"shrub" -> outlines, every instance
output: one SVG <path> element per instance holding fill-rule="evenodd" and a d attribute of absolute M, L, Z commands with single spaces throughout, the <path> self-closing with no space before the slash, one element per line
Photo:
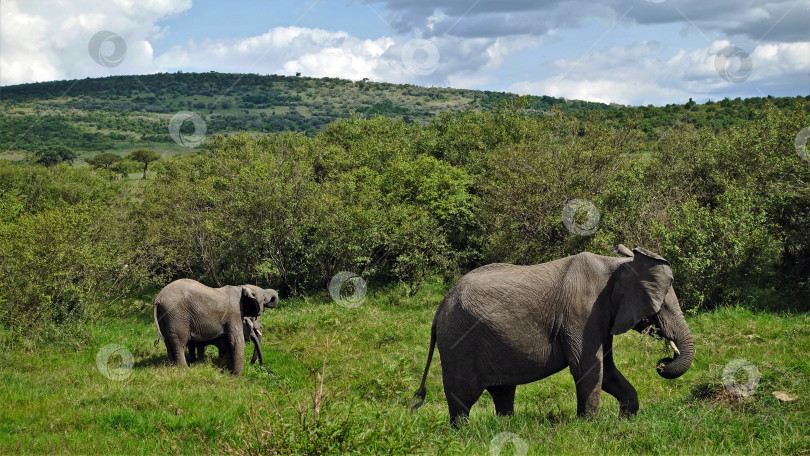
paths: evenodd
<path fill-rule="evenodd" d="M 56 326 L 72 326 L 98 316 L 104 307 L 147 282 L 146 257 L 130 247 L 126 234 L 127 222 L 120 217 L 123 212 L 117 199 L 121 185 L 110 182 L 89 169 L 72 169 L 63 164 L 51 169 L 16 166 L 0 161 L 0 275 L 0 303 L 0 321 L 19 334 L 25 333 L 44 338 Z"/>
<path fill-rule="evenodd" d="M 660 254 L 672 262 L 680 300 L 685 307 L 697 309 L 714 307 L 718 305 L 745 302 L 753 290 L 769 287 L 773 282 L 775 265 L 779 257 L 779 243 L 770 236 L 767 215 L 763 209 L 755 206 L 749 193 L 740 189 L 732 189 L 719 197 L 715 207 L 700 204 L 696 198 L 691 198 L 671 209 L 667 223 L 655 225 L 653 234 L 660 239 Z"/>

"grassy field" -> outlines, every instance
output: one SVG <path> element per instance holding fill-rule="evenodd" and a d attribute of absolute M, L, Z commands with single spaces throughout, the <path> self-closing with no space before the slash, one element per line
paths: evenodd
<path fill-rule="evenodd" d="M 150 294 L 116 305 L 128 311 L 117 317 L 101 317 L 82 337 L 35 344 L 0 334 L 0 453 L 142 453 L 383 454 L 495 454 L 503 443 L 501 454 L 714 453 L 810 454 L 810 356 L 810 320 L 807 315 L 760 313 L 727 308 L 687 317 L 696 341 L 695 363 L 690 371 L 678 380 L 666 381 L 655 374 L 654 365 L 664 353 L 663 343 L 633 332 L 615 338 L 616 364 L 638 390 L 642 409 L 634 419 L 618 419 L 618 402 L 604 393 L 600 417 L 588 420 L 577 419 L 574 383 L 567 371 L 517 389 L 515 417 L 497 418 L 487 393 L 473 408 L 469 424 L 457 431 L 450 428 L 442 389 L 440 363 L 435 359 L 429 376 L 427 401 L 414 415 L 408 409 L 424 365 L 432 316 L 447 286 L 432 283 L 410 298 L 399 288 L 372 291 L 358 308 L 341 307 L 325 295 L 287 300 L 263 315 L 265 366 L 247 366 L 243 378 L 227 375 L 214 354 L 208 361 L 185 370 L 167 366 L 164 344 L 155 346 Z M 745 359 L 752 365 L 734 376 L 739 383 L 751 382 L 755 367 L 760 379 L 752 397 L 740 398 L 723 389 L 722 372 L 732 360 Z M 117 354 L 98 364 L 98 353 L 109 344 L 119 344 L 134 356 L 134 369 L 119 369 L 123 358 Z M 785 391 L 797 399 L 783 403 L 772 392 Z M 101 371 L 112 368 L 109 378 Z"/>

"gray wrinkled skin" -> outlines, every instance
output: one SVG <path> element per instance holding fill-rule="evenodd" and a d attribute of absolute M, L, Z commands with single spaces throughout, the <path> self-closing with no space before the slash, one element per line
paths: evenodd
<path fill-rule="evenodd" d="M 262 327 L 257 317 L 243 317 L 243 331 L 245 338 L 245 342 L 253 342 L 255 347 L 250 363 L 254 364 L 258 359 L 259 365 L 263 365 L 263 356 L 261 348 Z M 192 364 L 205 358 L 205 350 L 207 346 L 212 345 L 216 346 L 220 357 L 227 357 L 228 354 L 226 340 L 224 336 L 213 340 L 199 343 L 190 341 L 187 345 L 189 349 L 189 354 L 187 358 L 188 363 Z"/>
<path fill-rule="evenodd" d="M 537 381 L 568 367 L 576 383 L 578 416 L 597 415 L 601 390 L 619 399 L 621 415 L 635 415 L 639 405 L 636 390 L 616 368 L 612 351 L 613 336 L 633 329 L 640 331 L 652 326 L 655 334 L 673 342 L 679 352 L 674 357 L 661 360 L 656 367 L 661 377 L 673 379 L 689 370 L 694 354 L 694 343 L 673 288 L 671 265 L 658 255 L 641 248 L 631 251 L 621 244 L 616 251 L 625 257 L 607 257 L 585 252 L 539 265 L 521 266 L 506 264 L 492 264 L 475 269 L 460 279 L 440 304 L 433 321 L 428 359 L 421 385 L 415 396 L 414 411 L 423 402 L 426 394 L 425 383 L 435 345 L 439 348 L 444 388 L 452 425 L 456 426 L 468 417 L 470 408 L 485 390 L 492 395 L 497 415 L 513 415 L 516 385 Z"/>
<path fill-rule="evenodd" d="M 245 317 L 256 318 L 267 308 L 275 308 L 279 301 L 277 291 L 270 289 L 262 289 L 253 285 L 227 286 L 219 288 L 211 288 L 191 279 L 181 279 L 171 283 L 162 289 L 155 299 L 154 306 L 154 317 L 158 333 L 157 344 L 162 334 L 166 346 L 169 360 L 173 364 L 186 367 L 185 348 L 189 343 L 196 344 L 221 339 L 223 348 L 228 359 L 228 368 L 236 375 L 241 375 L 243 370 L 245 341 L 250 339 L 250 334 L 245 335 Z"/>

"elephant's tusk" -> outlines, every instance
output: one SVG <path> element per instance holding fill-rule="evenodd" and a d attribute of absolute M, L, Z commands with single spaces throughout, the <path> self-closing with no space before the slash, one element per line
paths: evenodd
<path fill-rule="evenodd" d="M 256 331 L 259 336 L 262 336 L 262 334 L 261 330 L 259 330 L 257 329 Z"/>
<path fill-rule="evenodd" d="M 673 349 L 676 355 L 680 355 L 680 352 L 678 348 L 673 340 L 669 340 L 668 342 L 670 347 Z"/>

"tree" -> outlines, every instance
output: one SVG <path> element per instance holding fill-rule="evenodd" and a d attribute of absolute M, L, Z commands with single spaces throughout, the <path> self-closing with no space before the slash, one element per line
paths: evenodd
<path fill-rule="evenodd" d="M 696 101 L 695 103 L 691 97 L 690 97 L 688 102 L 685 104 L 685 108 L 688 110 L 694 110 L 696 106 Z"/>
<path fill-rule="evenodd" d="M 42 150 L 36 153 L 36 163 L 42 164 L 48 167 L 52 166 L 64 161 L 72 164 L 73 160 L 75 160 L 77 156 L 74 151 L 63 145 L 57 145 L 48 149 Z"/>
<path fill-rule="evenodd" d="M 146 176 L 149 163 L 160 159 L 161 155 L 151 149 L 144 148 L 140 148 L 135 150 L 127 156 L 129 159 L 135 161 L 144 163 L 143 174 L 143 179 L 146 179 Z"/>
<path fill-rule="evenodd" d="M 99 169 L 101 168 L 105 169 L 109 169 L 112 164 L 122 161 L 122 157 L 118 155 L 111 153 L 101 153 L 87 160 L 87 163 L 95 168 Z"/>

